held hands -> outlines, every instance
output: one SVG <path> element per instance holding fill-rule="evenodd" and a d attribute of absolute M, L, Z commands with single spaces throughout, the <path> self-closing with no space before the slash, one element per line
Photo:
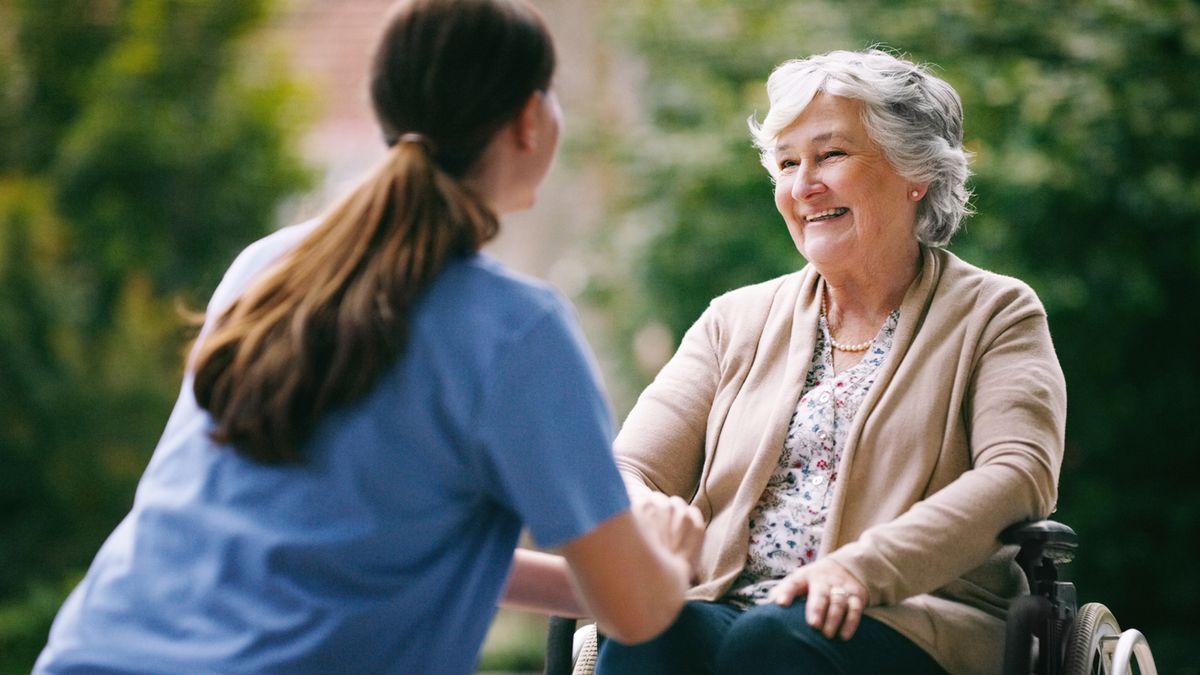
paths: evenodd
<path fill-rule="evenodd" d="M 804 566 L 791 573 L 777 584 L 769 593 L 767 599 L 781 606 L 789 606 L 797 596 L 807 596 L 806 618 L 809 625 L 831 639 L 836 635 L 845 640 L 850 639 L 859 626 L 868 595 L 866 587 L 842 566 L 827 558 Z"/>
<path fill-rule="evenodd" d="M 686 579 L 693 579 L 704 535 L 704 523 L 699 510 L 689 505 L 682 498 L 652 491 L 640 491 L 631 495 L 632 513 L 649 540 L 656 543 L 672 557 L 686 566 Z"/>
<path fill-rule="evenodd" d="M 577 591 L 579 602 L 607 636 L 622 644 L 634 644 L 651 639 L 669 627 L 682 609 L 703 534 L 703 524 L 699 512 L 681 499 L 651 494 L 644 487 L 640 493 L 631 490 L 631 509 L 605 521 L 590 532 L 564 544 L 562 549 Z"/>

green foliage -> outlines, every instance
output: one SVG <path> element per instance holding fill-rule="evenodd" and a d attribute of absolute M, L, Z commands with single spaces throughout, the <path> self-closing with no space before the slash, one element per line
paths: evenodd
<path fill-rule="evenodd" d="M 544 663 L 547 622 L 546 617 L 518 610 L 500 609 L 493 620 L 482 648 L 477 669 L 477 673 L 529 673 L 541 671 Z"/>
<path fill-rule="evenodd" d="M 1070 2 L 947 0 L 776 3 L 763 0 L 658 0 L 622 10 L 624 30 L 647 60 L 645 112 L 652 124 L 628 137 L 632 163 L 642 171 L 623 217 L 628 226 L 649 230 L 625 266 L 597 276 L 595 296 L 627 320 L 627 337 L 658 321 L 679 336 L 714 294 L 801 266 L 771 199 L 769 177 L 756 163 L 744 119 L 765 112 L 764 78 L 780 61 L 835 49 L 884 45 L 934 65 L 965 99 L 968 145 L 976 154 L 974 188 L 978 213 L 951 247 L 967 260 L 1030 281 L 1045 301 L 1071 395 L 1068 443 L 1059 516 L 1082 535 L 1082 554 L 1071 569 L 1084 598 L 1109 603 L 1120 620 L 1146 631 L 1167 673 L 1200 665 L 1193 651 L 1182 648 L 1199 631 L 1200 584 L 1182 562 L 1200 535 L 1200 497 L 1190 453 L 1200 445 L 1194 413 L 1200 409 L 1200 353 L 1188 348 L 1194 294 L 1200 286 L 1200 108 L 1200 9 L 1182 0 Z M 625 274 L 639 279 L 636 289 L 620 290 Z"/>
<path fill-rule="evenodd" d="M 28 593 L 13 600 L 0 602 L 0 673 L 15 673 L 28 672 L 45 643 L 48 631 L 69 589 L 65 583 L 59 587 L 39 582 L 34 584 Z M 79 579 L 70 576 L 69 581 L 72 586 Z"/>
<path fill-rule="evenodd" d="M 271 228 L 278 202 L 307 185 L 310 176 L 290 142 L 304 122 L 304 97 L 271 56 L 249 51 L 249 40 L 268 13 L 265 1 L 125 0 L 18 0 L 0 5 L 0 419 L 0 450 L 6 469 L 0 473 L 0 606 L 0 641 L 6 654 L 22 652 L 12 640 L 44 641 L 44 613 L 31 608 L 61 602 L 60 583 L 82 569 L 131 502 L 133 490 L 177 392 L 188 329 L 177 316 L 178 297 L 196 306 L 240 246 Z"/>

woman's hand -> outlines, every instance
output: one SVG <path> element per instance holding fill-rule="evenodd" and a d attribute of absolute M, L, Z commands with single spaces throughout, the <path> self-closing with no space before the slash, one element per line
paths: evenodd
<path fill-rule="evenodd" d="M 863 584 L 843 567 L 832 560 L 825 559 L 806 565 L 791 573 L 777 584 L 768 594 L 768 600 L 782 606 L 789 606 L 797 596 L 806 596 L 806 618 L 809 625 L 831 639 L 836 635 L 845 640 L 850 639 L 858 628 L 866 604 L 867 590 Z"/>
<path fill-rule="evenodd" d="M 687 565 L 689 580 L 694 578 L 704 534 L 704 522 L 699 510 L 677 496 L 668 496 L 660 492 L 646 490 L 631 494 L 632 512 L 639 525 L 651 540 L 665 548 L 667 552 Z"/>

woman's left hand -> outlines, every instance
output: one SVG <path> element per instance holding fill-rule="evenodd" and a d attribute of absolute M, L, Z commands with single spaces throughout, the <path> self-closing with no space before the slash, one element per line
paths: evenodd
<path fill-rule="evenodd" d="M 868 595 L 866 587 L 842 566 L 831 560 L 825 559 L 806 565 L 791 573 L 777 584 L 768 594 L 767 600 L 782 606 L 789 606 L 797 596 L 806 596 L 806 618 L 809 625 L 831 639 L 836 635 L 845 640 L 850 639 L 859 626 Z"/>

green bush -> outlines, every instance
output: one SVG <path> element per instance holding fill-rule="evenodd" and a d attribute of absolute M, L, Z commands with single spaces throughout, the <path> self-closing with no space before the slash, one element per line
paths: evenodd
<path fill-rule="evenodd" d="M 87 565 L 100 544 L 130 506 L 135 487 L 177 392 L 187 331 L 176 310 L 179 297 L 198 307 L 232 256 L 247 241 L 270 230 L 280 201 L 311 182 L 295 143 L 308 108 L 301 91 L 253 37 L 269 12 L 264 0 L 115 0 L 16 0 L 0 4 L 0 420 L 0 599 L 0 654 L 27 670 L 60 599 L 59 581 Z"/>

